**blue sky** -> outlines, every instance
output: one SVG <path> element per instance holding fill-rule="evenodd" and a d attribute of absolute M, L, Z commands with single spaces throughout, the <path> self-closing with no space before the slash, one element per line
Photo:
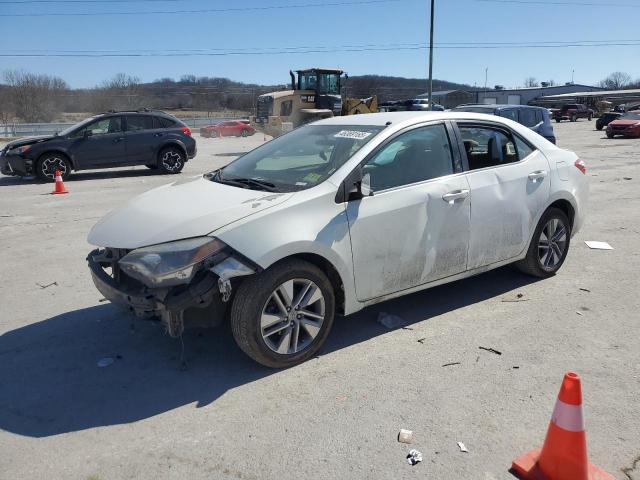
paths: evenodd
<path fill-rule="evenodd" d="M 208 13 L 77 16 L 9 16 L 15 14 L 36 14 L 74 12 L 139 12 L 275 6 L 317 3 L 337 3 L 342 0 L 239 0 L 234 2 L 214 0 L 151 0 L 96 3 L 17 3 L 0 0 L 0 53 L 23 53 L 27 50 L 149 50 L 158 51 L 200 49 L 246 49 L 255 53 L 259 49 L 282 49 L 288 47 L 334 47 L 335 52 L 244 56 L 192 56 L 113 58 L 32 58 L 0 57 L 0 71 L 17 68 L 61 76 L 73 87 L 91 87 L 121 71 L 147 81 L 162 77 L 178 78 L 182 74 L 228 77 L 235 80 L 268 84 L 288 82 L 288 69 L 312 66 L 338 66 L 352 75 L 375 74 L 426 78 L 428 50 L 415 48 L 428 40 L 428 0 L 411 0 L 353 5 Z M 617 28 L 626 23 L 623 18 L 637 18 L 640 12 L 639 0 L 592 1 L 564 0 L 584 4 L 564 5 L 558 0 L 542 0 L 538 3 L 507 3 L 472 0 L 436 0 L 436 43 L 525 42 L 636 40 L 636 45 L 561 48 L 437 49 L 435 53 L 434 78 L 484 86 L 485 67 L 489 68 L 488 85 L 520 86 L 529 75 L 541 80 L 569 81 L 575 69 L 575 83 L 593 84 L 617 69 L 640 79 L 640 32 L 632 28 Z M 374 45 L 388 50 L 351 52 L 344 45 Z M 403 43 L 409 50 L 395 48 Z"/>

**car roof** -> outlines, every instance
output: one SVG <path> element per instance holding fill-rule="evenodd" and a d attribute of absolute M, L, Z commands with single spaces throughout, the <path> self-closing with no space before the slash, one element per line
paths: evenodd
<path fill-rule="evenodd" d="M 410 111 L 405 112 L 384 112 L 367 114 L 344 116 L 332 117 L 314 122 L 313 125 L 319 125 L 382 126 L 402 124 L 411 125 L 411 124 L 434 120 L 479 120 L 505 123 L 502 117 L 480 113 L 457 111 L 444 112 L 440 111 Z"/>
<path fill-rule="evenodd" d="M 454 108 L 464 108 L 468 107 L 477 108 L 482 108 L 490 110 L 505 109 L 544 109 L 546 108 L 536 106 L 524 105 L 500 104 L 467 104 L 463 105 L 460 105 Z"/>

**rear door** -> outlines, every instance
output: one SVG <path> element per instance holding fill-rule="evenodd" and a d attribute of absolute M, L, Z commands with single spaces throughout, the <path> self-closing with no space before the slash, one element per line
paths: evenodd
<path fill-rule="evenodd" d="M 125 138 L 122 125 L 123 121 L 121 116 L 112 116 L 96 120 L 80 130 L 73 135 L 73 142 L 70 147 L 70 152 L 77 169 L 88 169 L 121 165 L 126 163 L 126 155 Z"/>
<path fill-rule="evenodd" d="M 164 133 L 162 129 L 154 128 L 154 123 L 152 115 L 140 114 L 125 115 L 126 125 L 127 163 L 131 165 L 143 165 L 156 163 L 156 146 L 160 143 L 160 138 Z"/>
<path fill-rule="evenodd" d="M 467 179 L 470 187 L 471 215 L 471 230 L 468 255 L 468 270 L 474 269 L 516 257 L 525 249 L 536 225 L 537 218 L 548 201 L 550 189 L 549 163 L 544 155 L 523 139 L 503 126 L 481 122 L 466 123 L 458 122 L 459 134 L 463 143 L 467 146 Z"/>

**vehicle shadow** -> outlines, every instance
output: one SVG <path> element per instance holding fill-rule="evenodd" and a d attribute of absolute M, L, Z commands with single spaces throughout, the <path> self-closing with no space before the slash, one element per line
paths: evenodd
<path fill-rule="evenodd" d="M 245 356 L 235 344 L 228 327 L 208 330 L 188 330 L 183 337 L 187 370 L 180 369 L 181 342 L 164 335 L 162 327 L 154 322 L 135 320 L 135 330 L 130 329 L 133 318 L 109 303 L 69 312 L 7 332 L 0 337 L 0 429 L 17 434 L 32 437 L 44 437 L 96 427 L 129 423 L 148 418 L 194 402 L 197 408 L 210 404 L 229 390 L 281 372 L 260 366 Z M 428 290 L 368 308 L 350 317 L 338 319 L 321 355 L 325 356 L 344 348 L 384 334 L 389 330 L 376 322 L 378 312 L 385 311 L 404 318 L 410 325 L 509 292 L 535 280 L 506 268 L 480 276 Z M 113 364 L 100 369 L 96 363 L 103 358 L 113 358 Z"/>
<path fill-rule="evenodd" d="M 156 176 L 162 175 L 156 170 L 152 170 L 145 167 L 139 167 L 135 168 L 101 170 L 93 171 L 87 171 L 73 172 L 64 183 L 71 183 L 79 181 L 105 179 Z M 0 187 L 4 187 L 19 186 L 33 184 L 49 184 L 53 185 L 53 182 L 45 182 L 34 176 L 27 177 L 5 176 L 0 176 Z"/>

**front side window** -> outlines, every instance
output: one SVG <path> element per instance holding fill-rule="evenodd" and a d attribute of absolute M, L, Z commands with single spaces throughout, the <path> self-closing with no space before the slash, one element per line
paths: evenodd
<path fill-rule="evenodd" d="M 369 174 L 371 187 L 375 191 L 383 190 L 425 181 L 448 175 L 454 173 L 453 160 L 450 142 L 444 124 L 438 124 L 414 129 L 395 138 L 375 154 L 363 167 L 363 174 Z"/>
<path fill-rule="evenodd" d="M 322 94 L 339 94 L 339 74 L 319 74 L 319 85 L 318 92 Z"/>
<path fill-rule="evenodd" d="M 470 170 L 499 166 L 505 164 L 517 162 L 518 158 L 517 152 L 511 134 L 507 134 L 504 130 L 489 127 L 467 126 L 463 125 L 459 127 L 466 153 Z"/>
<path fill-rule="evenodd" d="M 112 133 L 117 133 L 122 131 L 122 126 L 121 117 L 112 117 L 94 121 L 75 133 L 74 137 L 80 137 L 85 135 L 85 132 L 90 131 L 92 136 L 109 134 Z"/>
<path fill-rule="evenodd" d="M 517 110 L 513 109 L 509 109 L 507 110 L 503 110 L 500 116 L 510 119 L 514 121 L 518 122 L 518 114 Z"/>
<path fill-rule="evenodd" d="M 153 120 L 151 116 L 143 115 L 137 115 L 133 116 L 127 116 L 127 131 L 134 131 L 149 130 L 153 129 Z"/>
<path fill-rule="evenodd" d="M 210 177 L 214 181 L 237 185 L 244 182 L 250 188 L 259 188 L 259 182 L 276 191 L 288 192 L 307 189 L 322 183 L 385 127 L 380 126 L 342 125 L 308 125 L 296 129 L 265 144 L 240 157 Z"/>
<path fill-rule="evenodd" d="M 317 74 L 306 73 L 300 75 L 299 79 L 300 89 L 303 90 L 315 90 L 317 85 Z"/>

